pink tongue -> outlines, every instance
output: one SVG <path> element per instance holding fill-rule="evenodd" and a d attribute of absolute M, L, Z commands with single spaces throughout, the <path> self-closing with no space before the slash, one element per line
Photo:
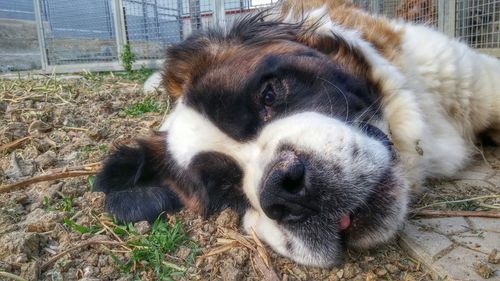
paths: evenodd
<path fill-rule="evenodd" d="M 339 226 L 340 230 L 344 230 L 348 228 L 351 222 L 350 216 L 347 214 L 343 214 L 345 215 L 342 215 L 339 221 Z"/>

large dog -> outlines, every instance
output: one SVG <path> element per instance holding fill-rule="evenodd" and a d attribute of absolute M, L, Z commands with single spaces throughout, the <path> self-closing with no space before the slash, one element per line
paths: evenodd
<path fill-rule="evenodd" d="M 106 209 L 124 221 L 151 220 L 163 211 L 174 212 L 183 206 L 206 216 L 232 207 L 243 216 L 243 229 L 252 230 L 274 250 L 302 264 L 326 266 L 340 261 L 345 247 L 368 248 L 392 238 L 404 222 L 410 196 L 417 193 L 425 177 L 449 177 L 464 167 L 473 153 L 477 134 L 488 132 L 495 141 L 500 141 L 500 63 L 497 59 L 477 53 L 463 44 L 427 27 L 372 16 L 358 9 L 347 1 L 292 0 L 282 2 L 275 9 L 245 17 L 227 31 L 211 30 L 197 33 L 168 49 L 162 85 L 175 100 L 175 106 L 159 132 L 137 141 L 136 145 L 119 147 L 107 160 L 96 182 L 97 189 L 106 193 Z"/>

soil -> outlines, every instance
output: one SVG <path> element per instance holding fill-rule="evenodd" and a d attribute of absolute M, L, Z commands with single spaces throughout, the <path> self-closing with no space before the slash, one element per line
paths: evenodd
<path fill-rule="evenodd" d="M 86 75 L 78 79 L 63 79 L 52 77 L 38 79 L 0 80 L 0 145 L 24 138 L 30 137 L 15 146 L 0 152 L 0 183 L 5 185 L 58 168 L 91 165 L 102 160 L 117 143 L 125 143 L 158 127 L 168 107 L 168 97 L 161 93 L 142 94 L 140 81 L 133 81 L 113 75 Z M 113 222 L 103 211 L 103 194 L 90 191 L 92 177 L 83 176 L 36 183 L 17 191 L 0 194 L 0 272 L 8 272 L 29 280 L 154 280 L 155 273 L 150 269 L 140 273 L 141 262 L 127 273 L 119 263 L 131 258 L 130 248 L 119 244 L 122 237 L 109 229 Z M 177 280 L 261 280 L 265 277 L 270 280 L 277 276 L 281 280 L 431 280 L 429 276 L 418 262 L 406 255 L 395 241 L 371 251 L 363 252 L 349 251 L 343 265 L 330 268 L 315 268 L 298 265 L 286 258 L 280 257 L 251 236 L 240 233 L 238 216 L 229 209 L 206 220 L 186 211 L 168 217 L 168 221 L 180 220 L 192 243 L 181 245 L 163 257 L 164 263 L 181 271 L 170 278 Z M 161 110 L 135 116 L 126 113 L 124 109 L 136 103 L 152 98 L 161 104 Z M 134 225 L 140 235 L 151 235 L 151 225 L 143 222 Z M 66 250 L 88 241 L 108 241 L 109 243 L 89 243 L 85 246 L 70 251 L 49 263 L 53 257 Z M 95 231 L 80 231 L 68 221 Z"/>

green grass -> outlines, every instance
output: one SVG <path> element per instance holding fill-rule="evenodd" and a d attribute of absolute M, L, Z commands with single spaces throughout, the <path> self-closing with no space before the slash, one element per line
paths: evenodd
<path fill-rule="evenodd" d="M 469 201 L 465 202 L 460 202 L 446 203 L 447 210 L 448 209 L 453 210 L 470 211 L 474 211 L 480 209 L 481 207 L 479 203 L 475 201 Z"/>
<path fill-rule="evenodd" d="M 47 210 L 52 211 L 56 210 L 70 213 L 74 213 L 74 196 L 68 196 L 60 192 L 57 192 L 61 198 L 58 202 L 52 202 L 46 195 L 43 199 L 42 204 Z"/>
<path fill-rule="evenodd" d="M 155 72 L 155 70 L 147 68 L 143 66 L 136 70 L 132 70 L 129 72 L 125 71 L 105 72 L 87 72 L 83 73 L 83 77 L 88 81 L 99 82 L 103 81 L 106 76 L 113 76 L 118 77 L 124 79 L 142 83 L 146 81 L 149 76 Z"/>
<path fill-rule="evenodd" d="M 188 262 L 193 262 L 195 256 L 198 252 L 196 245 L 189 240 L 180 221 L 176 220 L 174 223 L 169 223 L 160 217 L 151 225 L 151 232 L 147 235 L 139 235 L 133 226 L 130 224 L 114 227 L 113 231 L 126 239 L 127 243 L 133 249 L 130 253 L 130 259 L 124 262 L 115 257 L 114 258 L 119 267 L 126 273 L 133 274 L 138 278 L 142 272 L 152 272 L 156 280 L 172 280 L 172 276 L 179 275 L 183 275 L 186 269 L 181 265 L 170 262 L 165 258 L 165 254 L 172 253 L 182 245 L 186 245 L 192 249 L 190 258 L 188 258 Z M 132 272 L 135 263 L 136 272 Z"/>
<path fill-rule="evenodd" d="M 126 107 L 123 111 L 128 115 L 133 116 L 137 116 L 145 114 L 143 113 L 154 112 L 161 112 L 162 108 L 160 103 L 154 100 L 150 99 L 146 99 L 144 100 L 136 103 L 130 106 Z"/>
<path fill-rule="evenodd" d="M 86 233 L 95 233 L 101 230 L 103 228 L 98 225 L 92 224 L 90 226 L 86 226 L 78 224 L 71 219 L 66 217 L 65 219 L 64 217 L 64 224 L 75 231 L 76 231 L 83 234 Z"/>

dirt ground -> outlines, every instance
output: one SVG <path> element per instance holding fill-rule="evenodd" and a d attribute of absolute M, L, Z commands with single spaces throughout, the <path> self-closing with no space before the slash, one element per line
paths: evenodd
<path fill-rule="evenodd" d="M 0 192 L 0 280 L 9 280 L 9 273 L 27 280 L 152 280 L 163 279 L 186 280 L 430 280 L 430 276 L 420 264 L 405 254 L 395 241 L 368 252 L 349 252 L 343 266 L 323 269 L 301 266 L 275 254 L 251 236 L 243 236 L 239 230 L 239 218 L 229 210 L 206 220 L 185 211 L 167 218 L 161 223 L 150 225 L 146 221 L 133 225 L 120 225 L 102 211 L 103 194 L 91 192 L 93 176 L 85 175 L 36 183 L 11 192 Z M 116 75 L 87 74 L 78 79 L 61 79 L 54 77 L 26 80 L 0 80 L 0 129 L 1 135 L 0 182 L 2 186 L 39 175 L 72 171 L 93 171 L 98 168 L 98 164 L 117 143 L 127 142 L 158 127 L 169 106 L 168 97 L 160 93 L 145 94 L 140 91 L 143 77 L 133 80 Z M 435 196 L 424 203 L 428 204 L 440 196 Z"/>

